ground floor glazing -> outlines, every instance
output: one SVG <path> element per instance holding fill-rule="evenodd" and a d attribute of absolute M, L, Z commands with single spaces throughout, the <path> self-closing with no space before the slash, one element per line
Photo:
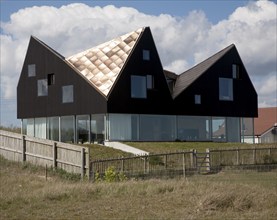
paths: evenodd
<path fill-rule="evenodd" d="M 52 117 L 22 119 L 22 133 L 28 135 L 58 141 L 76 143 L 87 143 L 102 142 L 106 140 L 111 141 L 200 141 L 212 141 L 235 142 L 244 142 L 244 136 L 253 136 L 254 129 L 253 118 L 225 117 L 197 116 L 163 115 L 122 114 L 95 114 L 91 115 L 79 115 Z"/>

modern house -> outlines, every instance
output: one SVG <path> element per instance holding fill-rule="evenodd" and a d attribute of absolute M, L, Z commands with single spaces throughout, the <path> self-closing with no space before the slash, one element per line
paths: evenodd
<path fill-rule="evenodd" d="M 188 141 L 217 141 L 240 142 L 242 137 L 243 120 L 248 120 L 253 125 L 254 117 L 257 117 L 257 94 L 234 44 L 225 48 L 209 58 L 190 69 L 180 74 L 164 70 L 149 27 L 144 27 L 92 48 L 66 58 L 35 37 L 31 36 L 17 89 L 17 98 L 18 118 L 22 120 L 22 132 L 28 135 L 66 142 L 80 142 L 109 141 L 173 141 L 177 140 Z"/>

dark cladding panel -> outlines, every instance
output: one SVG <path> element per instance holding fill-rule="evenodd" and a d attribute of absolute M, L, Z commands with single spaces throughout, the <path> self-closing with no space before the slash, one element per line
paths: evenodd
<path fill-rule="evenodd" d="M 35 38 L 31 38 L 21 74 L 17 89 L 18 111 L 18 118 L 48 117 L 52 116 L 71 115 L 102 113 L 106 113 L 106 99 L 95 90 L 89 82 L 88 82 L 78 74 L 66 63 L 64 59 L 43 44 Z M 70 91 L 66 90 L 68 93 L 63 98 L 63 88 L 70 88 Z"/>

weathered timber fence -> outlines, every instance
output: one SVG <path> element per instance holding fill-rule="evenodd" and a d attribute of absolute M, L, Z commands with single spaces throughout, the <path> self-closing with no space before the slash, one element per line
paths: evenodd
<path fill-rule="evenodd" d="M 180 152 L 160 154 L 154 154 L 139 156 L 124 158 L 120 158 L 110 159 L 91 161 L 90 166 L 92 180 L 96 175 L 103 176 L 106 170 L 110 167 L 114 167 L 115 171 L 124 173 L 128 177 L 138 177 L 173 176 L 184 176 L 199 173 L 205 174 L 218 171 L 226 167 L 233 167 L 234 169 L 242 167 L 248 168 L 249 166 L 259 165 L 263 166 L 272 165 L 271 167 L 277 168 L 277 148 L 272 147 L 268 148 L 258 148 L 236 149 L 226 149 L 212 150 L 208 149 L 204 152 L 198 152 L 195 150 Z"/>
<path fill-rule="evenodd" d="M 110 167 L 114 167 L 115 171 L 124 173 L 128 177 L 140 177 L 144 178 L 156 176 L 174 176 L 179 175 L 184 176 L 196 170 L 195 164 L 194 153 L 193 151 L 183 151 L 185 152 L 180 152 L 161 154 L 153 154 L 147 155 L 122 158 L 110 159 L 91 161 L 90 165 L 92 179 L 94 179 L 96 173 L 97 175 L 103 176 L 106 170 Z"/>
<path fill-rule="evenodd" d="M 220 169 L 227 166 L 230 167 L 244 167 L 256 165 L 262 165 L 277 164 L 277 147 L 270 147 L 266 148 L 248 148 L 226 149 L 216 149 L 210 150 L 210 157 L 209 155 L 211 169 L 216 170 L 216 169 Z"/>
<path fill-rule="evenodd" d="M 37 165 L 47 166 L 48 167 L 59 168 L 71 173 L 80 173 L 82 180 L 86 174 L 89 178 L 89 148 L 76 145 L 73 145 L 49 140 L 32 137 L 14 133 L 0 130 L 0 155 L 9 160 L 27 162 Z"/>

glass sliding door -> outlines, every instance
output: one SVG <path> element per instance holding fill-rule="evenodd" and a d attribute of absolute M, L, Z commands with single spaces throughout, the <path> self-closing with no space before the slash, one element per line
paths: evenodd
<path fill-rule="evenodd" d="M 89 115 L 78 115 L 76 118 L 77 136 L 77 142 L 80 143 L 85 143 L 89 142 L 89 138 L 90 122 Z"/>
<path fill-rule="evenodd" d="M 113 140 L 131 140 L 132 138 L 132 119 L 131 115 L 126 114 L 109 114 L 110 132 L 110 139 Z"/>
<path fill-rule="evenodd" d="M 225 142 L 226 140 L 226 122 L 225 117 L 213 117 L 212 120 L 212 137 L 213 141 L 221 141 Z"/>
<path fill-rule="evenodd" d="M 229 142 L 240 142 L 240 119 L 235 117 L 227 117 L 226 120 L 227 128 L 226 126 L 227 140 Z"/>
<path fill-rule="evenodd" d="M 177 130 L 177 139 L 184 141 L 204 141 L 211 140 L 210 129 L 210 119 L 209 117 L 195 116 L 177 116 L 178 125 Z"/>
<path fill-rule="evenodd" d="M 26 134 L 30 136 L 33 136 L 33 138 L 35 134 L 34 125 L 34 118 L 30 118 L 32 119 L 27 119 Z"/>
<path fill-rule="evenodd" d="M 46 118 L 35 118 L 35 137 L 46 139 Z"/>
<path fill-rule="evenodd" d="M 75 135 L 74 129 L 75 130 L 74 116 L 62 116 L 61 119 L 61 141 L 63 142 L 74 143 L 75 139 L 74 137 Z"/>
<path fill-rule="evenodd" d="M 104 141 L 105 137 L 104 138 L 105 131 L 104 118 L 104 114 L 94 114 L 96 115 L 91 115 L 91 141 L 94 142 L 96 142 L 94 141 L 100 142 Z"/>
<path fill-rule="evenodd" d="M 160 115 L 140 115 L 140 124 L 139 128 L 140 134 L 139 132 L 139 137 L 141 141 L 172 141 L 176 140 L 176 116 Z"/>
<path fill-rule="evenodd" d="M 47 119 L 47 139 L 53 140 L 55 141 L 59 141 L 59 117 L 50 117 L 48 118 Z"/>

